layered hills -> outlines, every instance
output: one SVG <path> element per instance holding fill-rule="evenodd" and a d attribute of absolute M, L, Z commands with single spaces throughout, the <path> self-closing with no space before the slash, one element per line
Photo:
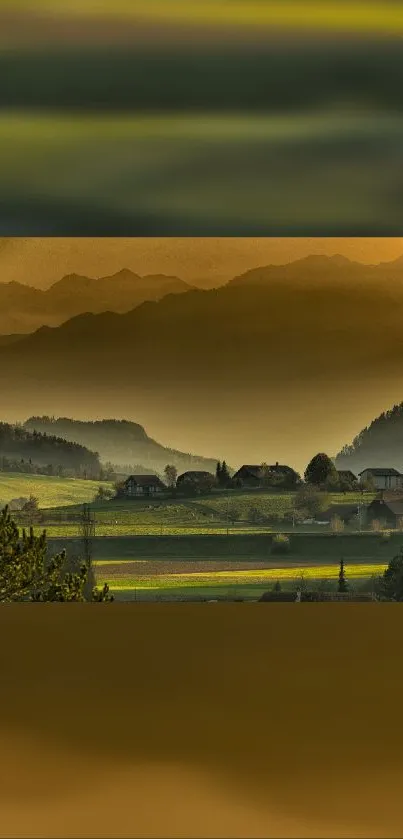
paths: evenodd
<path fill-rule="evenodd" d="M 130 463 L 134 467 L 139 464 L 148 471 L 162 474 L 167 464 L 175 465 L 179 472 L 194 469 L 206 470 L 214 473 L 217 461 L 178 451 L 163 446 L 148 436 L 144 428 L 137 423 L 123 420 L 109 419 L 94 421 L 79 421 L 71 418 L 43 416 L 39 417 L 30 417 L 24 424 L 24 428 L 31 432 L 35 431 L 48 435 L 60 435 L 66 440 L 85 445 L 99 453 L 103 462 L 110 462 L 124 468 Z"/>
<path fill-rule="evenodd" d="M 123 269 L 116 274 L 95 279 L 90 277 L 71 274 L 64 277 L 45 290 L 16 282 L 0 283 L 0 334 L 31 332 L 43 325 L 58 325 L 71 317 L 84 312 L 98 313 L 109 310 L 117 312 L 126 312 L 146 300 L 157 300 L 168 294 L 175 294 L 188 291 L 191 287 L 188 283 L 174 276 L 166 276 L 161 274 L 140 276 L 127 269 Z"/>
<path fill-rule="evenodd" d="M 158 301 L 146 301 L 124 313 L 108 311 L 81 314 L 56 327 L 43 326 L 34 333 L 0 346 L 0 389 L 7 394 L 7 413 L 24 420 L 30 414 L 69 416 L 85 421 L 110 416 L 136 420 L 149 430 L 152 438 L 179 451 L 197 451 L 210 458 L 224 458 L 235 467 L 243 462 L 285 462 L 301 471 L 315 451 L 336 452 L 388 404 L 399 404 L 403 389 L 403 260 L 370 267 L 342 258 L 311 257 L 286 266 L 270 266 L 246 273 L 218 289 L 169 294 Z"/>

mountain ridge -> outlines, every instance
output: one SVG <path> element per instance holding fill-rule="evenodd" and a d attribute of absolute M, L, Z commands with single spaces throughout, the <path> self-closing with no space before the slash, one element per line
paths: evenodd
<path fill-rule="evenodd" d="M 141 276 L 127 269 L 122 269 L 115 274 L 96 278 L 73 273 L 65 275 L 45 290 L 13 281 L 9 283 L 0 283 L 0 333 L 28 333 L 42 325 L 58 326 L 66 320 L 87 310 L 96 313 L 110 309 L 119 312 L 125 312 L 147 300 L 160 299 L 166 294 L 185 293 L 193 288 L 190 284 L 178 277 L 160 274 Z"/>
<path fill-rule="evenodd" d="M 63 436 L 65 440 L 83 445 L 80 441 L 84 440 L 99 453 L 102 461 L 124 466 L 129 463 L 138 463 L 162 474 L 168 462 L 184 472 L 190 469 L 206 469 L 215 473 L 217 460 L 184 452 L 164 446 L 149 436 L 142 425 L 126 419 L 79 420 L 68 417 L 43 417 L 29 417 L 22 426 L 29 431 Z"/>

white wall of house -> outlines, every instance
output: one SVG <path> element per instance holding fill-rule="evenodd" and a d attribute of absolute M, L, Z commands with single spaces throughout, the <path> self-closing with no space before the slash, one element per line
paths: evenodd
<path fill-rule="evenodd" d="M 402 476 L 388 475 L 373 475 L 370 470 L 366 470 L 361 474 L 361 479 L 365 480 L 369 478 L 373 480 L 374 484 L 377 489 L 398 489 L 402 488 L 403 484 L 403 480 Z"/>

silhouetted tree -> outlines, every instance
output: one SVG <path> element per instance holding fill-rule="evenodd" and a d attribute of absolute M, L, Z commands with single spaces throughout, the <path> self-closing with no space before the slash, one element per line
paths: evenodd
<path fill-rule="evenodd" d="M 230 483 L 230 476 L 225 460 L 223 460 L 221 467 L 218 462 L 217 467 L 218 473 L 216 472 L 217 479 L 220 486 L 226 488 Z"/>
<path fill-rule="evenodd" d="M 307 483 L 319 486 L 326 484 L 332 476 L 336 475 L 336 482 L 338 479 L 337 472 L 331 459 L 324 453 L 319 453 L 312 458 L 305 471 L 305 480 Z"/>
<path fill-rule="evenodd" d="M 173 464 L 169 464 L 164 468 L 164 473 L 167 483 L 170 488 L 175 488 L 178 474 L 177 468 Z"/>
<path fill-rule="evenodd" d="M 382 599 L 399 601 L 403 601 L 403 548 L 401 547 L 398 554 L 389 562 L 389 564 L 382 577 L 379 578 L 377 588 Z"/>
<path fill-rule="evenodd" d="M 11 519 L 7 507 L 0 513 L 0 602 L 26 601 L 45 602 L 55 601 L 60 602 L 85 601 L 84 591 L 87 580 L 87 569 L 84 563 L 77 567 L 71 567 L 64 551 L 50 558 L 47 555 L 46 531 L 39 536 L 35 536 L 31 527 L 28 536 L 24 529 L 21 536 L 16 523 Z M 106 585 L 102 590 L 93 589 L 90 599 L 96 602 L 105 602 L 113 600 Z"/>
<path fill-rule="evenodd" d="M 297 511 L 300 511 L 308 517 L 312 517 L 328 509 L 330 502 L 330 498 L 328 494 L 320 491 L 316 486 L 310 485 L 302 486 L 295 496 L 295 507 Z"/>
<path fill-rule="evenodd" d="M 341 558 L 340 562 L 340 566 L 338 580 L 338 592 L 342 593 L 347 592 L 348 588 L 348 587 L 345 575 L 344 562 L 343 558 Z"/>

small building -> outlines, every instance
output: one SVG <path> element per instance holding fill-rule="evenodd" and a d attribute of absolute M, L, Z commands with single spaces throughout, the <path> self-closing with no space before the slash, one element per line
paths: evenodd
<path fill-rule="evenodd" d="M 232 480 L 234 484 L 241 487 L 254 488 L 262 487 L 268 484 L 281 484 L 295 486 L 298 480 L 298 475 L 292 468 L 285 465 L 280 465 L 278 462 L 273 465 L 268 465 L 266 470 L 262 464 L 258 465 L 243 465 L 234 475 Z"/>
<path fill-rule="evenodd" d="M 382 525 L 388 526 L 392 529 L 400 529 L 403 525 L 403 496 L 396 496 L 392 497 L 384 496 L 374 500 L 366 509 L 366 515 L 368 523 L 377 521 Z"/>
<path fill-rule="evenodd" d="M 191 488 L 196 490 L 205 489 L 211 489 L 214 485 L 216 481 L 215 476 L 211 473 L 207 471 L 199 471 L 188 471 L 178 476 L 176 484 L 178 488 Z"/>
<path fill-rule="evenodd" d="M 315 522 L 322 524 L 330 524 L 333 518 L 336 517 L 340 518 L 342 522 L 346 525 L 350 524 L 355 518 L 358 518 L 359 509 L 357 504 L 333 504 L 326 510 L 315 515 Z"/>
<path fill-rule="evenodd" d="M 357 476 L 350 470 L 336 470 L 339 478 L 340 483 L 345 483 L 351 485 L 357 484 L 358 482 Z"/>
<path fill-rule="evenodd" d="M 126 497 L 152 496 L 159 495 L 167 490 L 166 486 L 157 475 L 131 475 L 124 481 L 122 495 Z"/>
<path fill-rule="evenodd" d="M 359 473 L 359 477 L 361 481 L 372 480 L 376 489 L 382 490 L 383 489 L 399 489 L 403 488 L 403 475 L 394 468 L 368 468 Z"/>

